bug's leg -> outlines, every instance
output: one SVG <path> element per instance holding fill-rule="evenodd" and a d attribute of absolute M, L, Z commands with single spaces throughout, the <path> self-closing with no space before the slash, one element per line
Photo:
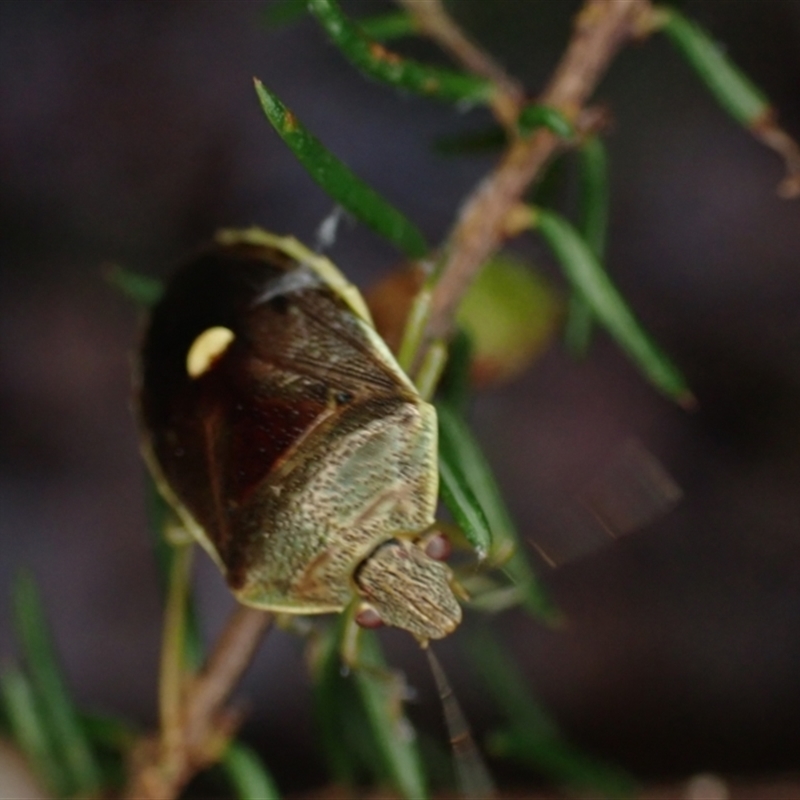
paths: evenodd
<path fill-rule="evenodd" d="M 191 604 L 191 571 L 195 540 L 174 510 L 153 489 L 157 505 L 155 509 L 159 539 L 155 544 L 164 575 L 166 597 L 160 661 L 159 688 L 159 712 L 162 744 L 167 749 L 175 747 L 181 734 L 186 685 L 191 671 L 200 665 L 201 654 Z"/>
<path fill-rule="evenodd" d="M 483 611 L 496 612 L 519 605 L 524 599 L 526 589 L 503 574 L 505 565 L 515 552 L 512 545 L 498 550 L 483 561 L 467 560 L 454 566 L 451 587 L 458 598 L 469 606 Z M 451 549 L 459 553 L 474 554 L 474 549 L 459 527 L 452 523 L 437 520 L 419 541 L 431 558 L 448 559 Z"/>
<path fill-rule="evenodd" d="M 173 546 L 169 572 L 161 655 L 159 685 L 159 710 L 161 726 L 162 744 L 166 750 L 171 750 L 181 746 L 184 691 L 188 672 L 186 639 L 193 546 L 190 542 Z"/>
<path fill-rule="evenodd" d="M 441 520 L 436 520 L 422 535 L 420 541 L 424 542 L 426 550 L 428 549 L 427 542 L 437 534 L 447 540 L 451 549 L 463 553 L 474 553 L 474 547 L 467 539 L 463 532 L 458 526 L 453 523 Z M 437 557 L 431 554 L 431 557 Z"/>
<path fill-rule="evenodd" d="M 343 612 L 343 618 L 341 622 L 339 650 L 343 665 L 346 670 L 367 670 L 386 678 L 395 679 L 394 673 L 389 670 L 377 669 L 373 666 L 365 664 L 361 656 L 361 634 L 364 629 L 374 629 L 382 627 L 383 623 L 377 613 L 360 598 L 354 598 Z"/>
<path fill-rule="evenodd" d="M 361 673 L 385 686 L 391 699 L 390 704 L 399 708 L 410 693 L 403 674 L 384 666 L 378 666 L 362 656 L 362 631 L 383 626 L 380 620 L 369 607 L 366 607 L 361 599 L 356 599 L 350 603 L 343 613 L 343 618 L 341 622 L 339 650 L 344 672 Z"/>
<path fill-rule="evenodd" d="M 341 636 L 339 648 L 342 663 L 346 669 L 351 670 L 359 668 L 359 662 L 358 658 L 360 634 L 362 627 L 355 621 L 361 603 L 360 598 L 354 598 L 343 612 L 343 619 L 341 623 Z"/>

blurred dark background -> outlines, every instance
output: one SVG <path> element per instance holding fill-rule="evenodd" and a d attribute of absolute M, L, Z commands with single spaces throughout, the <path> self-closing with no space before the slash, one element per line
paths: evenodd
<path fill-rule="evenodd" d="M 634 308 L 687 375 L 700 403 L 694 415 L 675 408 L 644 384 L 628 361 L 601 335 L 585 364 L 574 363 L 557 343 L 521 380 L 483 394 L 474 405 L 475 424 L 525 536 L 570 539 L 588 524 L 577 498 L 633 437 L 657 457 L 686 493 L 680 506 L 648 527 L 552 572 L 538 562 L 570 624 L 552 632 L 514 611 L 498 619 L 494 627 L 514 649 L 531 684 L 573 741 L 646 777 L 685 775 L 697 769 L 759 774 L 797 768 L 800 732 L 800 204 L 775 197 L 783 165 L 723 114 L 665 40 L 658 38 L 624 52 L 595 96 L 613 112 L 610 269 Z M 42 586 L 70 680 L 82 705 L 154 722 L 160 607 L 145 518 L 144 477 L 131 410 L 130 371 L 141 323 L 134 308 L 102 280 L 102 263 L 113 261 L 158 277 L 221 226 L 256 224 L 309 241 L 332 204 L 305 175 L 260 115 L 250 79 L 256 74 L 280 95 L 330 148 L 419 223 L 432 242 L 444 237 L 463 198 L 491 166 L 492 158 L 446 159 L 432 153 L 432 139 L 489 122 L 484 111 L 459 111 L 370 84 L 348 66 L 310 20 L 274 33 L 263 29 L 264 1 L 6 0 L 0 4 L 0 393 L 0 656 L 13 654 L 8 597 L 12 575 L 24 564 Z M 800 136 L 800 3 L 796 0 L 694 0 L 681 7 L 709 28 L 774 101 L 788 130 Z M 277 632 L 264 648 L 243 689 L 253 708 L 248 732 L 287 790 L 322 780 L 299 641 Z M 548 0 L 458 0 L 450 4 L 457 18 L 536 94 L 562 50 L 577 3 Z M 359 283 L 366 286 L 390 269 L 397 255 L 368 231 L 352 226 L 342 231 L 332 257 Z M 454 635 L 439 649 L 469 715 L 482 730 L 494 714 Z M 421 690 L 415 713 L 440 714 L 423 659 L 407 636 L 388 635 L 390 654 Z M 204 556 L 198 565 L 200 602 L 211 635 L 232 606 L 221 580 Z M 355 14 L 387 8 L 378 1 L 347 4 Z M 521 245 L 528 256 L 540 258 L 536 245 Z"/>

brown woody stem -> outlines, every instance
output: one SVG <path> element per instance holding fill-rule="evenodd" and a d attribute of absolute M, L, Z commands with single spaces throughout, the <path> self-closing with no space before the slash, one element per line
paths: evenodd
<path fill-rule="evenodd" d="M 529 138 L 512 142 L 497 168 L 478 185 L 466 202 L 447 241 L 445 266 L 434 292 L 431 315 L 427 329 L 427 340 L 449 336 L 458 303 L 481 266 L 502 243 L 506 218 L 547 163 L 563 144 L 563 140 L 546 129 L 540 129 Z M 569 120 L 576 120 L 617 51 L 638 33 L 637 22 L 650 7 L 648 0 L 587 0 L 576 18 L 574 31 L 566 51 L 538 102 L 561 111 Z"/>
<path fill-rule="evenodd" d="M 440 0 L 395 0 L 413 17 L 418 29 L 434 41 L 457 62 L 476 75 L 493 81 L 498 91 L 493 106 L 495 114 L 500 122 L 509 126 L 514 123 L 524 98 L 524 93 L 520 84 L 506 73 L 504 69 L 473 41 L 469 39 L 455 21 L 448 14 Z"/>
<path fill-rule="evenodd" d="M 224 707 L 227 699 L 249 665 L 257 648 L 272 623 L 273 614 L 239 605 L 232 615 L 205 666 L 193 680 L 185 694 L 180 716 L 180 724 L 175 724 L 168 738 L 161 737 L 145 740 L 133 754 L 132 777 L 124 795 L 130 800 L 173 800 L 196 772 L 214 763 L 222 754 L 238 723 L 238 715 Z"/>

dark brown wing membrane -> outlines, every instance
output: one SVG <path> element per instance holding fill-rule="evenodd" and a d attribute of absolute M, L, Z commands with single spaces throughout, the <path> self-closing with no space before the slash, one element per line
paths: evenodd
<path fill-rule="evenodd" d="M 176 275 L 152 316 L 142 350 L 140 406 L 146 437 L 166 481 L 212 541 L 229 568 L 242 542 L 256 535 L 255 525 L 267 514 L 271 498 L 258 488 L 300 459 L 308 439 L 326 435 L 335 441 L 335 433 L 382 415 L 413 396 L 371 344 L 363 326 L 344 302 L 307 267 L 299 266 L 278 251 L 260 246 L 217 247 L 184 266 Z M 204 373 L 193 379 L 186 371 L 186 356 L 198 336 L 216 325 L 228 328 L 235 334 L 231 345 Z M 307 473 L 315 465 L 303 463 L 301 471 Z"/>

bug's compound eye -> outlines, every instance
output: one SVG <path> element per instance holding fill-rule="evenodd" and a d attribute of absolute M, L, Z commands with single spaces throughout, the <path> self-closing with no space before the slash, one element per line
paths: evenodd
<path fill-rule="evenodd" d="M 358 611 L 355 616 L 355 622 L 361 627 L 371 629 L 382 627 L 384 624 L 378 611 L 371 606 L 364 604 Z"/>
<path fill-rule="evenodd" d="M 443 533 L 436 531 L 423 539 L 421 543 L 425 553 L 428 557 L 437 561 L 446 561 L 449 557 L 452 551 L 451 543 L 448 537 Z"/>
<path fill-rule="evenodd" d="M 205 330 L 195 339 L 188 351 L 186 361 L 187 372 L 191 378 L 198 378 L 208 371 L 214 364 L 226 351 L 235 338 L 235 334 L 228 327 L 216 326 Z"/>

